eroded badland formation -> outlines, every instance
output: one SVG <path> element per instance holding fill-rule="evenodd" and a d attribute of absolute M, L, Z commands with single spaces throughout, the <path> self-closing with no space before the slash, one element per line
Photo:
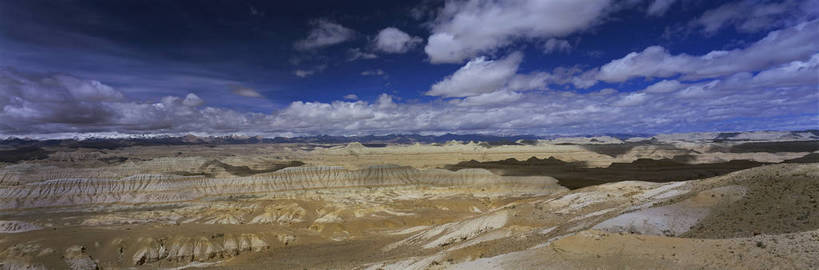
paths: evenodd
<path fill-rule="evenodd" d="M 819 152 L 819 131 L 668 135 L 622 140 L 609 137 L 519 141 L 512 143 L 453 142 L 441 144 L 365 144 L 275 143 L 223 144 L 197 141 L 191 144 L 84 147 L 62 143 L 32 145 L 22 142 L 0 145 L 0 269 L 178 269 L 187 267 L 229 269 L 762 269 L 819 269 Z"/>

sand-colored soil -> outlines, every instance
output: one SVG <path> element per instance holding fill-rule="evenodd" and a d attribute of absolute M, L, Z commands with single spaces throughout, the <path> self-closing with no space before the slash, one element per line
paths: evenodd
<path fill-rule="evenodd" d="M 778 153 L 776 144 L 749 145 L 730 152 L 730 146 L 687 142 L 638 143 L 615 145 L 613 139 L 586 144 L 579 140 L 520 145 L 486 146 L 482 144 L 412 145 L 373 147 L 353 144 L 304 149 L 299 145 L 140 146 L 117 149 L 52 149 L 46 158 L 17 161 L 0 166 L 0 269 L 478 269 L 819 269 L 819 163 L 810 163 L 811 150 L 803 152 L 798 143 L 785 144 Z M 722 155 L 758 155 L 758 159 L 703 162 Z"/>

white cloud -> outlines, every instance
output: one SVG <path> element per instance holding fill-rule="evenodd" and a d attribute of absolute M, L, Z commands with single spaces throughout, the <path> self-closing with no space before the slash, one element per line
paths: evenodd
<path fill-rule="evenodd" d="M 24 72 L 3 68 L 0 73 L 0 133 L 17 134 L 68 132 L 91 132 L 112 131 L 130 133 L 153 133 L 167 131 L 189 131 L 212 132 L 250 128 L 247 124 L 257 118 L 258 114 L 236 112 L 231 110 L 207 107 L 201 107 L 206 102 L 191 92 L 182 98 L 168 95 L 155 103 L 144 103 L 127 100 L 120 91 L 99 81 L 84 79 L 68 75 L 58 75 Z"/>
<path fill-rule="evenodd" d="M 350 61 L 354 61 L 360 59 L 375 59 L 379 57 L 376 54 L 362 51 L 360 48 L 352 48 L 347 51 L 347 60 Z"/>
<path fill-rule="evenodd" d="M 323 129 L 341 131 L 347 130 L 349 132 L 357 127 L 371 126 L 369 123 L 376 117 L 376 113 L 377 108 L 372 105 L 362 101 L 349 102 L 335 101 L 331 103 L 310 102 L 294 101 L 286 108 L 278 113 L 272 123 L 275 126 L 287 126 L 294 132 L 302 132 L 307 133 L 317 131 Z"/>
<path fill-rule="evenodd" d="M 726 51 L 714 51 L 701 56 L 695 56 L 684 54 L 672 55 L 665 48 L 658 46 L 651 46 L 640 52 L 632 52 L 622 58 L 614 60 L 602 66 L 598 75 L 598 79 L 609 82 L 620 82 L 637 77 L 669 77 L 682 74 L 684 79 L 691 79 L 712 78 L 740 72 L 747 72 L 760 70 L 772 66 L 804 58 L 813 54 L 819 46 L 819 21 L 811 21 L 788 28 L 771 32 L 764 38 L 743 49 L 738 49 Z"/>
<path fill-rule="evenodd" d="M 298 134 L 328 133 L 333 134 L 374 134 L 417 132 L 441 133 L 450 132 L 533 133 L 548 133 L 558 131 L 566 133 L 622 132 L 656 132 L 775 128 L 768 118 L 790 116 L 780 127 L 805 127 L 816 118 L 798 116 L 815 108 L 817 78 L 806 75 L 819 72 L 819 54 L 802 60 L 794 61 L 764 70 L 755 75 L 739 73 L 738 77 L 684 84 L 670 80 L 657 83 L 643 91 L 623 92 L 609 88 L 586 94 L 552 90 L 521 92 L 509 90 L 510 81 L 500 89 L 451 100 L 426 103 L 397 103 L 389 95 L 382 95 L 373 103 L 361 101 L 349 102 L 313 103 L 295 102 L 281 113 L 274 114 L 276 127 L 296 127 L 289 130 Z M 579 71 L 558 70 L 551 72 L 516 76 L 539 77 L 546 81 L 571 83 L 571 81 L 554 74 L 575 74 Z"/>
<path fill-rule="evenodd" d="M 301 78 L 305 78 L 316 74 L 326 69 L 327 65 L 323 64 L 307 69 L 298 69 L 293 72 L 294 75 Z"/>
<path fill-rule="evenodd" d="M 374 41 L 375 48 L 380 51 L 387 53 L 404 53 L 418 45 L 424 40 L 419 37 L 414 37 L 394 27 L 388 27 L 381 30 L 377 35 Z"/>
<path fill-rule="evenodd" d="M 468 58 L 506 46 L 519 39 L 528 38 L 546 38 L 562 37 L 588 28 L 595 24 L 605 13 L 606 8 L 611 6 L 611 0 L 592 0 L 586 1 L 564 0 L 545 1 L 535 0 L 497 1 L 483 0 L 471 0 L 469 1 L 448 1 L 432 24 L 432 34 L 428 39 L 425 51 L 432 63 L 459 63 Z"/>
<path fill-rule="evenodd" d="M 648 15 L 653 16 L 661 16 L 665 14 L 668 10 L 676 1 L 677 0 L 654 0 L 650 5 L 647 11 Z"/>
<path fill-rule="evenodd" d="M 669 77 L 680 73 L 682 68 L 685 71 L 690 71 L 690 63 L 693 57 L 687 55 L 673 56 L 664 48 L 659 46 L 652 46 L 645 49 L 641 52 L 632 52 L 622 58 L 614 60 L 602 66 L 598 75 L 601 80 L 612 82 L 621 82 L 634 77 Z"/>
<path fill-rule="evenodd" d="M 355 94 L 344 95 L 345 101 L 321 102 L 296 101 L 279 110 L 266 114 L 242 112 L 233 109 L 212 107 L 196 94 L 164 97 L 150 102 L 130 100 L 124 89 L 117 89 L 105 83 L 76 76 L 23 72 L 7 68 L 0 69 L 0 134 L 65 133 L 77 132 L 168 133 L 199 132 L 209 134 L 238 132 L 267 135 L 313 135 L 318 134 L 351 135 L 422 132 L 427 133 L 523 133 L 678 132 L 685 131 L 796 128 L 815 127 L 819 79 L 819 53 L 815 50 L 819 22 L 814 21 L 770 33 L 764 38 L 742 49 L 712 52 L 704 55 L 673 54 L 660 47 L 652 47 L 614 61 L 598 69 L 584 70 L 578 67 L 556 68 L 548 72 L 539 71 L 517 74 L 523 55 L 515 52 L 501 59 L 475 58 L 433 86 L 426 94 L 450 98 L 428 102 L 406 101 L 384 93 L 372 101 L 361 101 Z M 580 88 L 599 78 L 615 82 L 639 77 L 666 77 L 639 91 L 609 88 L 584 94 L 558 90 L 570 85 Z"/>
<path fill-rule="evenodd" d="M 475 58 L 456 71 L 455 73 L 434 84 L 425 94 L 432 96 L 455 97 L 464 97 L 477 95 L 492 92 L 499 90 L 516 74 L 518 67 L 522 60 L 522 54 L 517 52 L 499 60 L 488 60 L 484 57 Z"/>
<path fill-rule="evenodd" d="M 692 85 L 685 88 L 676 93 L 675 96 L 683 98 L 697 98 L 708 97 L 716 94 L 716 88 L 719 84 L 720 80 L 710 81 L 711 82 Z"/>
<path fill-rule="evenodd" d="M 312 75 L 316 72 L 313 70 L 308 70 L 296 69 L 293 74 L 299 77 L 304 78 Z"/>
<path fill-rule="evenodd" d="M 799 22 L 814 19 L 819 15 L 819 1 L 815 0 L 798 1 L 794 0 L 788 0 L 780 2 L 762 2 L 751 0 L 743 0 L 722 5 L 712 10 L 707 11 L 701 16 L 691 23 L 696 27 L 701 27 L 706 34 L 713 34 L 723 28 L 733 26 L 738 32 L 754 32 L 772 29 L 790 25 Z"/>
<path fill-rule="evenodd" d="M 393 109 L 397 107 L 397 104 L 393 102 L 392 96 L 388 95 L 389 94 L 382 93 L 378 98 L 376 104 L 377 108 L 382 109 Z"/>
<path fill-rule="evenodd" d="M 188 93 L 182 103 L 183 105 L 191 107 L 195 107 L 203 105 L 205 102 L 200 97 L 193 93 Z"/>
<path fill-rule="evenodd" d="M 254 89 L 245 87 L 237 87 L 232 90 L 232 94 L 233 93 L 237 95 L 246 97 L 259 98 L 263 97 L 261 94 Z"/>
<path fill-rule="evenodd" d="M 576 88 L 583 89 L 589 88 L 598 82 L 596 77 L 597 71 L 595 70 L 584 71 L 577 67 L 572 67 L 568 68 L 562 67 L 558 67 L 549 72 L 533 72 L 526 74 L 516 74 L 508 83 L 506 89 L 511 90 L 547 90 L 550 84 L 561 85 L 572 85 Z"/>
<path fill-rule="evenodd" d="M 778 65 L 753 73 L 741 72 L 715 80 L 704 80 L 683 85 L 677 90 L 626 92 L 609 89 L 584 94 L 552 90 L 517 92 L 505 88 L 473 95 L 452 101 L 404 102 L 384 93 L 374 101 L 292 102 L 283 109 L 266 114 L 240 112 L 229 109 L 204 106 L 192 95 L 184 97 L 167 97 L 155 102 L 137 102 L 126 99 L 101 99 L 85 95 L 80 101 L 72 96 L 70 88 L 57 82 L 53 75 L 0 70 L 0 134 L 21 134 L 67 132 L 172 133 L 200 132 L 207 134 L 221 134 L 235 132 L 273 136 L 280 134 L 297 135 L 314 135 L 318 134 L 351 135 L 401 133 L 443 133 L 450 132 L 507 134 L 511 133 L 550 134 L 554 133 L 579 134 L 610 132 L 680 132 L 688 131 L 800 128 L 815 126 L 816 116 L 805 114 L 816 110 L 819 57 L 816 53 L 807 57 Z M 577 74 L 578 71 L 557 70 L 547 74 L 553 77 L 563 77 L 555 74 Z M 74 77 L 80 84 L 90 84 L 90 80 Z M 550 78 L 552 82 L 572 80 Z M 531 77 L 546 76 L 532 73 Z"/>
<path fill-rule="evenodd" d="M 642 91 L 650 93 L 665 93 L 673 91 L 680 89 L 683 85 L 679 81 L 675 80 L 662 80 L 647 87 Z"/>
<path fill-rule="evenodd" d="M 622 98 L 613 104 L 616 106 L 634 106 L 639 105 L 646 101 L 650 97 L 645 93 L 632 93 L 622 97 Z"/>
<path fill-rule="evenodd" d="M 492 106 L 504 105 L 518 101 L 523 95 L 519 93 L 512 91 L 502 90 L 468 97 L 457 103 L 456 104 L 460 106 L 479 106 L 494 105 Z"/>
<path fill-rule="evenodd" d="M 321 48 L 341 43 L 353 39 L 356 32 L 339 24 L 323 19 L 321 19 L 311 22 L 313 28 L 305 39 L 297 41 L 294 45 L 295 48 L 299 50 L 309 50 Z"/>
<path fill-rule="evenodd" d="M 593 95 L 601 95 L 605 96 L 606 95 L 610 95 L 619 93 L 620 92 L 615 89 L 611 88 L 604 88 L 606 89 L 602 89 L 599 91 L 591 93 Z"/>
<path fill-rule="evenodd" d="M 386 73 L 382 70 L 380 69 L 377 69 L 373 70 L 368 70 L 361 72 L 361 75 L 364 76 L 378 76 L 383 75 Z"/>
<path fill-rule="evenodd" d="M 100 105 L 110 102 L 115 102 L 123 98 L 123 94 L 109 86 L 94 80 L 85 80 L 66 75 L 39 74 L 22 72 L 8 68 L 0 68 L 0 121 L 0 129 L 11 130 L 22 130 L 29 129 L 33 125 L 55 123 L 71 125 L 81 125 L 107 122 L 115 112 L 109 107 Z"/>
<path fill-rule="evenodd" d="M 572 47 L 568 41 L 566 40 L 557 39 L 553 38 L 549 38 L 544 44 L 544 51 L 547 55 L 554 52 L 563 53 L 571 51 Z"/>
<path fill-rule="evenodd" d="M 534 73 L 522 74 L 518 74 L 511 78 L 506 85 L 506 89 L 515 91 L 522 90 L 543 90 L 547 89 L 549 84 L 553 84 L 560 80 L 557 76 L 552 73 L 546 72 L 532 72 Z"/>
<path fill-rule="evenodd" d="M 81 80 L 74 77 L 62 75 L 57 75 L 53 77 L 55 83 L 63 86 L 75 99 L 85 101 L 114 101 L 122 99 L 123 97 L 122 93 L 113 89 L 113 88 L 98 81 L 92 80 Z"/>
<path fill-rule="evenodd" d="M 794 61 L 781 66 L 760 72 L 752 78 L 750 82 L 746 81 L 737 82 L 738 85 L 749 84 L 758 87 L 792 87 L 802 85 L 819 85 L 819 73 L 815 72 L 819 69 L 819 53 L 812 55 L 809 60 L 803 61 Z"/>

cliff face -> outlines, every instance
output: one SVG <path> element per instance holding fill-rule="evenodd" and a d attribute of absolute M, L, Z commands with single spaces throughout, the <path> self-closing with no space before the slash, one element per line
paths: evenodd
<path fill-rule="evenodd" d="M 379 239 L 378 235 L 387 235 L 386 240 L 400 236 L 391 231 L 414 227 L 429 227 L 440 222 L 453 221 L 488 210 L 514 197 L 549 194 L 566 190 L 552 177 L 502 177 L 482 169 L 466 169 L 458 171 L 391 166 L 378 166 L 357 170 L 326 166 L 309 166 L 283 169 L 247 177 L 227 177 L 183 176 L 168 174 L 141 174 L 114 179 L 96 178 L 62 178 L 42 180 L 0 188 L 0 218 L 17 219 L 0 222 L 9 242 L 0 243 L 0 258 L 5 265 L 21 268 L 59 268 L 64 266 L 113 267 L 141 267 L 151 268 L 164 264 L 183 266 L 189 264 L 204 266 L 237 256 L 246 256 L 288 246 L 307 246 L 364 239 Z M 41 239 L 30 244 L 29 239 Z"/>
<path fill-rule="evenodd" d="M 165 203 L 187 201 L 205 198 L 209 196 L 236 195 L 294 190 L 323 189 L 358 187 L 382 187 L 415 185 L 444 186 L 502 186 L 507 184 L 511 187 L 522 185 L 553 184 L 553 178 L 541 177 L 546 182 L 538 183 L 530 183 L 524 180 L 516 181 L 511 178 L 500 177 L 482 169 L 466 169 L 454 172 L 446 170 L 434 169 L 420 170 L 409 167 L 381 166 L 358 170 L 349 170 L 339 167 L 311 167 L 287 168 L 271 173 L 249 177 L 219 178 L 190 177 L 167 175 L 137 175 L 116 179 L 96 179 L 80 178 L 54 179 L 22 185 L 0 188 L 0 209 L 20 209 L 42 207 L 76 206 L 90 204 L 112 204 Z"/>

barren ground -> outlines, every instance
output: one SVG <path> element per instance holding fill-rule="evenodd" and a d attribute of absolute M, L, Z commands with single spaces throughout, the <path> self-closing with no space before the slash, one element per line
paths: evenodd
<path fill-rule="evenodd" d="M 819 269 L 819 164 L 815 160 L 817 141 L 736 143 L 732 142 L 674 142 L 609 143 L 567 141 L 504 145 L 453 143 L 438 145 L 322 145 L 272 144 L 140 146 L 101 148 L 57 146 L 11 147 L 0 152 L 0 269 L 152 269 L 161 268 L 268 269 L 592 269 L 691 269 Z"/>

